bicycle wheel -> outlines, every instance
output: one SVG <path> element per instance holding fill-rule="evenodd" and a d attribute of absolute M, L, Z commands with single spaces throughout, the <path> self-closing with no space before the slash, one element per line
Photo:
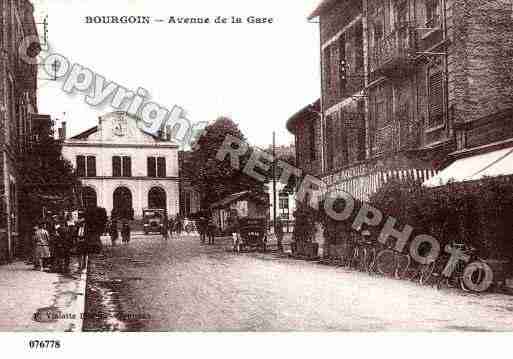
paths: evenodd
<path fill-rule="evenodd" d="M 465 266 L 465 267 L 460 278 L 460 288 L 466 292 L 475 291 L 480 293 L 489 290 L 493 283 L 493 271 L 487 263 L 479 261 L 479 265 L 472 270 L 468 271 L 469 265 Z M 465 282 L 472 283 L 472 288 L 477 288 L 477 290 L 473 290 L 467 287 Z M 491 277 L 487 276 L 491 272 Z"/>
<path fill-rule="evenodd" d="M 394 274 L 396 279 L 403 279 L 410 268 L 411 264 L 411 257 L 407 254 L 403 254 L 395 252 L 395 272 Z"/>
<path fill-rule="evenodd" d="M 435 278 L 434 272 L 436 267 L 435 262 L 432 263 L 427 265 L 423 265 L 420 271 L 420 273 L 419 284 L 424 285 L 428 285 L 433 284 L 431 280 Z"/>
<path fill-rule="evenodd" d="M 368 249 L 367 268 L 367 273 L 370 275 L 376 271 L 376 261 L 377 253 L 375 248 L 371 248 L 369 249 Z"/>
<path fill-rule="evenodd" d="M 385 276 L 389 276 L 394 274 L 395 270 L 395 262 L 394 253 L 391 249 L 387 249 L 378 253 L 376 260 L 376 268 L 378 273 Z"/>
<path fill-rule="evenodd" d="M 354 269 L 358 269 L 359 260 L 360 252 L 360 248 L 357 246 L 355 246 L 353 250 L 353 254 L 350 260 L 349 264 L 349 268 Z"/>

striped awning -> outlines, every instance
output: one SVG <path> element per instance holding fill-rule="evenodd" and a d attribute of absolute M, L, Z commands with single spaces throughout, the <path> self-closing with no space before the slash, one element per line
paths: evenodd
<path fill-rule="evenodd" d="M 424 186 L 429 187 L 437 187 L 445 185 L 452 182 L 462 182 L 479 180 L 488 177 L 495 177 L 509 175 L 513 175 L 513 147 L 509 147 L 498 150 L 469 157 L 463 158 L 457 160 L 441 171 L 434 177 L 424 182 Z"/>

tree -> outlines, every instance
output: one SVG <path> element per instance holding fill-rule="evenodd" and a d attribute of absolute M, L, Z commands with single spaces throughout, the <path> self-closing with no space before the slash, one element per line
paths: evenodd
<path fill-rule="evenodd" d="M 21 232 L 27 236 L 34 224 L 43 215 L 43 208 L 56 210 L 76 207 L 75 195 L 80 187 L 80 183 L 73 170 L 71 163 L 62 158 L 62 143 L 54 138 L 53 123 L 50 118 L 38 117 L 33 123 L 33 128 L 30 139 L 26 145 L 19 153 L 18 170 L 22 179 L 22 186 L 19 192 L 20 216 Z"/>
<path fill-rule="evenodd" d="M 244 167 L 251 155 L 253 148 L 240 158 L 241 164 L 239 169 L 232 167 L 228 157 L 222 161 L 217 160 L 216 155 L 221 148 L 227 136 L 229 135 L 239 139 L 243 142 L 246 141 L 244 136 L 236 124 L 230 119 L 226 117 L 220 117 L 213 123 L 206 127 L 196 144 L 191 156 L 191 160 L 186 162 L 192 175 L 190 178 L 193 185 L 200 189 L 202 196 L 202 207 L 206 208 L 215 202 L 231 194 L 248 190 L 264 193 L 264 184 L 253 178 L 247 175 L 243 171 Z"/>

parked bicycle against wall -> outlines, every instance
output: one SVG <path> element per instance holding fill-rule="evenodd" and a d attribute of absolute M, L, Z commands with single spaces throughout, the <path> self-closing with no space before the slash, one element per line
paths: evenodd
<path fill-rule="evenodd" d="M 366 230 L 361 232 L 361 238 L 357 241 L 355 246 L 354 246 L 352 258 L 349 264 L 351 268 L 359 269 L 361 271 L 371 274 L 375 265 L 377 250 L 375 244 L 372 240 L 370 231 Z"/>
<path fill-rule="evenodd" d="M 409 254 L 399 252 L 394 249 L 390 246 L 384 245 L 385 249 L 382 250 L 377 254 L 375 268 L 378 273 L 384 276 L 389 276 L 398 279 L 404 279 L 409 270 L 412 264 L 412 260 Z"/>

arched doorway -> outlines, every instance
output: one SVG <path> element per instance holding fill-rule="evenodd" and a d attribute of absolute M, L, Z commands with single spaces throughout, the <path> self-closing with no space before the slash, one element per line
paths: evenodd
<path fill-rule="evenodd" d="M 165 191 L 162 188 L 158 187 L 152 187 L 148 193 L 148 206 L 149 208 L 160 209 L 166 209 L 167 200 Z"/>
<path fill-rule="evenodd" d="M 133 219 L 134 213 L 132 202 L 132 196 L 131 192 L 128 188 L 124 187 L 118 187 L 113 194 L 113 209 L 111 215 L 113 218 L 122 219 Z"/>
<path fill-rule="evenodd" d="M 84 208 L 97 207 L 97 195 L 95 189 L 91 187 L 88 186 L 83 188 L 82 193 L 82 201 Z"/>

